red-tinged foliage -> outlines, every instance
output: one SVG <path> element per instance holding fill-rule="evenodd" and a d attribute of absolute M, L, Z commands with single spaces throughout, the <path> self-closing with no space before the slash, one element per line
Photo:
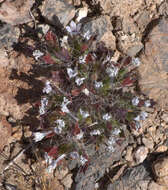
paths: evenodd
<path fill-rule="evenodd" d="M 65 112 L 59 111 L 59 113 L 61 116 L 65 116 L 67 114 Z"/>
<path fill-rule="evenodd" d="M 72 96 L 77 96 L 81 93 L 81 89 L 76 88 L 72 90 L 71 91 Z"/>
<path fill-rule="evenodd" d="M 56 135 L 54 134 L 56 133 L 52 132 L 46 136 L 46 138 L 50 138 Z"/>
<path fill-rule="evenodd" d="M 145 101 L 144 100 L 140 100 L 138 104 L 139 107 L 144 106 Z"/>
<path fill-rule="evenodd" d="M 123 61 L 123 66 L 127 66 L 131 63 L 132 59 L 129 55 L 128 57 L 126 57 Z"/>
<path fill-rule="evenodd" d="M 48 155 L 53 158 L 56 159 L 58 156 L 58 147 L 56 146 L 52 147 L 51 149 L 47 150 Z"/>
<path fill-rule="evenodd" d="M 48 31 L 45 37 L 46 41 L 49 41 L 51 43 L 55 43 L 56 42 L 56 38 L 55 33 L 54 35 L 52 31 Z"/>
<path fill-rule="evenodd" d="M 130 125 L 131 128 L 135 130 L 137 130 L 136 127 L 136 126 L 135 122 L 131 122 Z"/>
<path fill-rule="evenodd" d="M 40 108 L 41 103 L 39 99 L 37 102 L 35 102 L 34 106 L 38 108 L 39 106 Z"/>
<path fill-rule="evenodd" d="M 111 123 L 109 122 L 107 122 L 107 128 L 110 130 L 114 129 L 113 128 Z"/>
<path fill-rule="evenodd" d="M 71 95 L 74 96 L 78 96 L 82 91 L 85 87 L 85 85 L 84 85 L 80 88 L 75 88 L 71 90 Z"/>
<path fill-rule="evenodd" d="M 74 135 L 76 135 L 80 133 L 80 130 L 78 122 L 77 121 L 74 127 L 73 134 Z"/>
<path fill-rule="evenodd" d="M 83 44 L 81 48 L 81 51 L 84 52 L 90 47 L 86 44 Z"/>
<path fill-rule="evenodd" d="M 92 56 L 90 53 L 86 56 L 85 62 L 86 61 L 87 64 L 92 61 L 93 61 Z"/>
<path fill-rule="evenodd" d="M 46 54 L 46 55 L 42 57 L 42 60 L 47 64 L 54 64 L 55 63 L 53 59 L 52 59 L 50 54 Z"/>
<path fill-rule="evenodd" d="M 122 85 L 123 86 L 129 86 L 134 85 L 132 84 L 136 81 L 130 77 L 127 77 L 127 78 L 123 80 Z"/>

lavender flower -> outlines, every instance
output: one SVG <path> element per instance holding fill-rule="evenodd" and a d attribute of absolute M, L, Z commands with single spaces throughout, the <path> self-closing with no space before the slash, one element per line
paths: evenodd
<path fill-rule="evenodd" d="M 67 68 L 67 73 L 69 77 L 69 78 L 73 78 L 77 76 L 76 75 L 79 73 L 77 71 L 70 68 Z"/>
<path fill-rule="evenodd" d="M 79 34 L 81 28 L 81 24 L 79 24 L 81 23 L 77 24 L 73 21 L 71 21 L 70 24 L 70 26 L 66 26 L 66 30 L 70 33 L 71 36 Z"/>
<path fill-rule="evenodd" d="M 79 156 L 78 152 L 74 152 L 76 151 L 70 153 L 70 157 L 73 159 L 78 159 L 79 157 Z"/>

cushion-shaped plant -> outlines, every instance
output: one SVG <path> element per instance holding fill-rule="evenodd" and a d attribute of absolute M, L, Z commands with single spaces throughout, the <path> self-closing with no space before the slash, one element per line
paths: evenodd
<path fill-rule="evenodd" d="M 122 127 L 123 124 L 129 125 L 138 129 L 140 120 L 146 118 L 147 114 L 142 113 L 138 115 L 140 111 L 138 105 L 145 105 L 145 102 L 140 101 L 129 89 L 135 88 L 137 79 L 136 74 L 136 65 L 137 59 L 129 57 L 122 58 L 118 63 L 111 61 L 114 52 L 106 48 L 103 43 L 97 43 L 95 50 L 91 49 L 92 42 L 95 40 L 95 36 L 88 35 L 80 35 L 79 28 L 76 31 L 59 41 L 54 33 L 50 31 L 45 35 L 45 40 L 46 51 L 39 61 L 52 66 L 53 70 L 51 79 L 47 80 L 43 90 L 44 94 L 41 100 L 39 111 L 41 123 L 41 132 L 34 132 L 34 141 L 40 141 L 47 153 L 45 155 L 51 169 L 54 169 L 59 161 L 65 157 L 73 159 L 78 159 L 82 165 L 88 164 L 89 158 L 86 149 L 86 145 L 93 144 L 97 147 L 101 144 L 105 145 L 108 152 L 113 152 L 118 139 L 120 138 L 124 139 L 124 135 Z M 67 31 L 71 32 L 70 26 Z"/>

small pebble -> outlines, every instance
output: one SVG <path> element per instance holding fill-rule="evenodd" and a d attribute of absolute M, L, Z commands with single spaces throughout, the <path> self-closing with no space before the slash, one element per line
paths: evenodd
<path fill-rule="evenodd" d="M 144 146 L 141 146 L 135 151 L 134 156 L 135 159 L 137 164 L 142 163 L 146 158 L 148 154 L 148 148 Z"/>

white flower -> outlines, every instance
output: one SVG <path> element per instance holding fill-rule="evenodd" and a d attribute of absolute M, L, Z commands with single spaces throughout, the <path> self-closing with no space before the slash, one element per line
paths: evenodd
<path fill-rule="evenodd" d="M 70 24 L 70 26 L 66 26 L 66 30 L 71 34 L 69 35 L 76 35 L 80 32 L 81 26 L 81 24 L 80 23 L 76 25 L 77 24 L 73 21 L 71 21 Z"/>
<path fill-rule="evenodd" d="M 84 64 L 86 61 L 87 54 L 86 56 L 86 54 L 79 57 L 79 62 L 80 64 Z"/>
<path fill-rule="evenodd" d="M 115 128 L 112 132 L 112 134 L 117 135 L 119 135 L 121 132 L 121 130 L 117 128 Z"/>
<path fill-rule="evenodd" d="M 84 77 L 82 78 L 77 77 L 75 80 L 76 84 L 79 86 L 84 83 L 82 82 L 86 79 Z"/>
<path fill-rule="evenodd" d="M 148 113 L 144 111 L 142 111 L 140 115 L 142 121 L 143 120 L 144 120 L 148 117 Z"/>
<path fill-rule="evenodd" d="M 33 50 L 33 55 L 36 60 L 37 60 L 42 56 L 45 54 L 39 50 L 35 50 L 34 52 Z"/>
<path fill-rule="evenodd" d="M 64 99 L 61 105 L 61 108 L 62 112 L 69 113 L 70 112 L 68 108 L 67 107 L 68 104 L 71 103 L 65 96 Z"/>
<path fill-rule="evenodd" d="M 87 40 L 89 40 L 91 37 L 90 31 L 87 31 L 87 32 L 83 34 L 83 37 Z"/>
<path fill-rule="evenodd" d="M 84 165 L 88 160 L 84 157 L 81 155 L 80 158 L 81 165 Z"/>
<path fill-rule="evenodd" d="M 89 115 L 90 114 L 86 111 L 82 111 L 84 110 L 80 109 L 80 114 L 81 114 L 83 118 L 87 118 Z"/>
<path fill-rule="evenodd" d="M 138 67 L 141 63 L 142 62 L 138 59 L 140 58 L 133 58 L 132 61 L 133 64 Z"/>
<path fill-rule="evenodd" d="M 145 104 L 145 107 L 150 107 L 151 105 L 151 104 L 150 100 L 146 100 L 144 104 Z"/>
<path fill-rule="evenodd" d="M 98 189 L 99 187 L 99 183 L 95 183 L 95 188 Z"/>
<path fill-rule="evenodd" d="M 50 133 L 52 132 L 50 131 L 48 132 L 35 132 L 33 133 L 34 139 L 35 142 L 39 142 L 40 141 L 46 136 Z"/>
<path fill-rule="evenodd" d="M 103 119 L 107 121 L 111 119 L 111 115 L 110 115 L 107 113 L 103 115 Z"/>
<path fill-rule="evenodd" d="M 135 107 L 136 106 L 139 104 L 139 97 L 135 97 L 132 99 L 132 103 Z"/>
<path fill-rule="evenodd" d="M 49 94 L 52 90 L 51 84 L 50 81 L 46 81 L 45 86 L 43 89 L 43 93 Z"/>
<path fill-rule="evenodd" d="M 81 91 L 86 95 L 89 96 L 89 90 L 86 88 Z"/>
<path fill-rule="evenodd" d="M 55 160 L 52 160 L 52 161 L 48 167 L 47 170 L 50 174 L 57 166 L 58 162 L 62 160 L 66 155 L 67 154 L 63 154 L 60 156 Z"/>
<path fill-rule="evenodd" d="M 99 88 L 103 87 L 103 82 L 100 81 L 100 82 L 95 81 L 95 86 L 94 84 L 95 88 L 99 89 L 97 88 Z"/>
<path fill-rule="evenodd" d="M 52 159 L 48 154 L 46 151 L 44 154 L 44 158 L 47 164 L 50 165 L 52 163 Z"/>
<path fill-rule="evenodd" d="M 41 99 L 41 107 L 40 105 L 39 111 L 40 115 L 41 115 L 45 114 L 47 105 L 48 105 L 48 99 L 45 97 Z"/>
<path fill-rule="evenodd" d="M 69 113 L 70 112 L 66 105 L 62 105 L 62 109 L 61 107 L 62 112 L 67 113 Z"/>
<path fill-rule="evenodd" d="M 138 116 L 134 118 L 134 120 L 139 122 L 141 119 L 140 115 L 138 115 Z"/>
<path fill-rule="evenodd" d="M 80 131 L 80 133 L 76 135 L 76 139 L 79 140 L 82 138 L 83 138 L 84 133 L 82 132 L 84 131 Z"/>
<path fill-rule="evenodd" d="M 74 152 L 76 151 L 70 153 L 70 157 L 73 159 L 78 159 L 79 157 L 79 156 L 78 152 Z"/>
<path fill-rule="evenodd" d="M 77 76 L 76 75 L 79 73 L 77 71 L 70 68 L 67 68 L 67 73 L 69 77 L 69 78 L 73 78 Z"/>
<path fill-rule="evenodd" d="M 111 136 L 108 140 L 107 144 L 108 142 L 108 147 L 107 147 L 110 152 L 114 152 L 115 150 L 114 146 L 115 146 L 116 141 L 114 137 Z"/>
<path fill-rule="evenodd" d="M 68 36 L 63 36 L 63 38 L 59 40 L 61 40 L 61 47 L 63 47 L 67 49 L 68 43 Z"/>
<path fill-rule="evenodd" d="M 140 120 L 144 120 L 148 117 L 148 113 L 144 111 L 143 111 L 140 113 L 141 114 L 134 118 L 135 121 L 139 122 Z"/>
<path fill-rule="evenodd" d="M 54 128 L 54 132 L 57 134 L 59 134 L 63 131 L 62 130 L 65 126 L 65 122 L 63 120 L 59 119 L 54 122 L 58 125 L 58 126 Z"/>
<path fill-rule="evenodd" d="M 136 121 L 135 124 L 136 130 L 138 130 L 142 127 L 141 126 L 140 122 Z"/>
<path fill-rule="evenodd" d="M 92 136 L 96 135 L 100 135 L 101 134 L 100 130 L 94 130 L 90 132 L 91 137 Z"/>
<path fill-rule="evenodd" d="M 112 77 L 116 77 L 116 75 L 117 75 L 119 70 L 118 67 L 112 66 L 110 68 L 109 66 L 106 70 L 106 71 L 109 76 L 109 77 L 114 78 Z"/>
<path fill-rule="evenodd" d="M 65 126 L 65 122 L 63 120 L 59 119 L 55 121 L 57 122 L 55 123 L 57 123 L 59 127 L 64 128 Z"/>

